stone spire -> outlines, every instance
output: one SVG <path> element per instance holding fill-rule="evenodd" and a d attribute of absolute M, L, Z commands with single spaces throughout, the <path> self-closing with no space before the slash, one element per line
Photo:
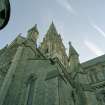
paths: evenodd
<path fill-rule="evenodd" d="M 43 52 L 49 56 L 52 57 L 57 57 L 61 60 L 62 58 L 63 62 L 66 62 L 67 58 L 66 51 L 65 53 L 65 48 L 61 38 L 60 34 L 58 34 L 58 33 L 53 22 L 52 22 L 44 38 L 42 43 L 41 44 L 41 48 L 42 52 Z"/>
<path fill-rule="evenodd" d="M 58 33 L 53 22 L 53 20 L 46 34 L 46 36 L 49 40 L 50 39 L 53 37 L 57 37 L 58 35 Z"/>
<path fill-rule="evenodd" d="M 28 39 L 33 42 L 36 43 L 37 41 L 39 32 L 38 31 L 36 23 L 34 27 L 33 27 L 29 30 L 28 31 L 27 39 Z"/>

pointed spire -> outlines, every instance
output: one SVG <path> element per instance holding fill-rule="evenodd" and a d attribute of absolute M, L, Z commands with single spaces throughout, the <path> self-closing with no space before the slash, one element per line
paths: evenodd
<path fill-rule="evenodd" d="M 75 55 L 73 56 L 79 56 L 79 55 L 75 49 L 72 45 L 70 41 L 69 44 L 69 58 L 70 60 L 71 56 Z"/>
<path fill-rule="evenodd" d="M 34 25 L 36 26 L 33 26 L 29 31 L 28 29 L 28 33 L 27 38 L 32 41 L 35 42 L 37 41 L 39 32 L 38 33 L 37 24 Z"/>
<path fill-rule="evenodd" d="M 54 24 L 53 19 L 51 25 L 55 26 L 54 25 Z"/>
<path fill-rule="evenodd" d="M 42 49 L 40 50 L 44 51 L 42 52 L 51 57 L 58 57 L 62 62 L 63 63 L 65 64 L 69 62 L 68 61 L 67 62 L 68 58 L 66 54 L 64 45 L 62 41 L 61 35 L 59 34 L 58 33 L 54 24 L 52 20 L 52 23 L 51 23 L 49 28 L 45 36 L 45 38 L 44 38 L 40 48 Z"/>
<path fill-rule="evenodd" d="M 52 22 L 50 25 L 50 28 L 56 29 L 53 21 Z"/>
<path fill-rule="evenodd" d="M 51 23 L 47 32 L 46 36 L 49 36 L 58 35 L 56 28 L 52 20 L 52 23 Z"/>

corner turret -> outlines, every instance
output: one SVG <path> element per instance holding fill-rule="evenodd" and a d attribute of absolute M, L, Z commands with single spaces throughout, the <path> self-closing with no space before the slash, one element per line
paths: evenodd
<path fill-rule="evenodd" d="M 31 41 L 36 44 L 37 42 L 38 37 L 39 33 L 37 28 L 37 24 L 34 24 L 36 25 L 29 30 L 28 31 L 27 39 Z"/>

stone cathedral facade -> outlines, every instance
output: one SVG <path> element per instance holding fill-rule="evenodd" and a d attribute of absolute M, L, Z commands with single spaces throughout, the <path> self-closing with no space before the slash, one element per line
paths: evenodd
<path fill-rule="evenodd" d="M 69 54 L 67 55 L 65 51 L 65 48 L 62 42 L 62 40 L 60 34 L 58 34 L 53 22 L 52 22 L 40 46 L 37 46 L 37 41 L 39 33 L 36 25 L 29 30 L 27 34 L 27 37 L 23 37 L 19 34 L 16 39 L 10 44 L 5 46 L 5 47 L 0 50 L 0 105 L 105 105 L 105 55 L 96 58 L 83 63 L 79 63 L 79 55 L 74 48 L 70 42 L 69 43 Z"/>

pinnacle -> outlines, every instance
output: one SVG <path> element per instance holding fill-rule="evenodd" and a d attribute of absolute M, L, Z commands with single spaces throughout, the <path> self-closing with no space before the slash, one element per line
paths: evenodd
<path fill-rule="evenodd" d="M 37 28 L 37 24 L 35 24 L 32 28 L 28 30 L 28 32 L 32 32 L 33 31 L 39 33 Z"/>
<path fill-rule="evenodd" d="M 75 49 L 72 45 L 70 41 L 69 44 L 69 57 L 73 55 L 77 55 L 78 56 L 79 55 Z"/>

